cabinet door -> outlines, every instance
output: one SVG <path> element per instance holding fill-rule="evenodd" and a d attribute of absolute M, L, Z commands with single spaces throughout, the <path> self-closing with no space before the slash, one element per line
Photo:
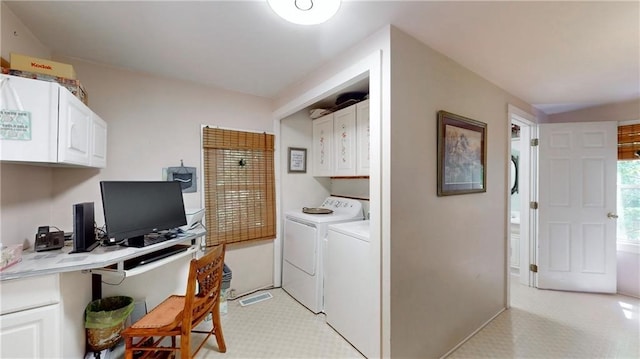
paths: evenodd
<path fill-rule="evenodd" d="M 356 106 L 357 152 L 357 170 L 356 174 L 359 176 L 368 176 L 370 172 L 370 155 L 371 151 L 370 142 L 369 100 L 360 102 Z"/>
<path fill-rule="evenodd" d="M 0 316 L 0 357 L 5 358 L 58 358 L 62 357 L 61 353 L 60 322 L 60 304 L 55 304 Z"/>
<path fill-rule="evenodd" d="M 90 166 L 95 167 L 102 168 L 106 167 L 107 155 L 107 125 L 97 114 L 93 113 L 92 118 L 91 141 L 91 161 Z"/>
<path fill-rule="evenodd" d="M 515 234 L 512 229 L 510 240 L 510 264 L 512 268 L 520 268 L 520 237 L 519 233 L 515 232 Z"/>
<path fill-rule="evenodd" d="M 0 123 L 0 161 L 49 162 L 56 162 L 57 158 L 58 96 L 57 84 L 49 82 L 12 76 L 0 75 L 0 81 L 3 81 L 0 93 L 0 110 L 9 111 L 3 113 Z M 29 120 L 22 119 L 10 118 L 12 110 L 22 110 L 29 113 Z M 12 130 L 17 126 L 23 133 L 19 134 Z"/>
<path fill-rule="evenodd" d="M 329 176 L 333 175 L 332 171 L 333 153 L 333 113 L 313 121 L 313 176 Z"/>
<path fill-rule="evenodd" d="M 58 162 L 72 164 L 89 166 L 91 162 L 91 146 L 90 142 L 92 126 L 92 111 L 70 92 L 65 88 L 59 87 L 59 117 L 58 140 Z"/>
<path fill-rule="evenodd" d="M 356 173 L 356 115 L 355 106 L 351 106 L 334 113 L 334 144 L 335 156 L 334 176 L 354 176 Z"/>

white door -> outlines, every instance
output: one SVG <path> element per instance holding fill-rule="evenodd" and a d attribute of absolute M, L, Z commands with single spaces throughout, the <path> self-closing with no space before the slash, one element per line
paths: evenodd
<path fill-rule="evenodd" d="M 543 289 L 616 293 L 616 221 L 612 218 L 616 208 L 617 123 L 613 122 L 593 122 L 589 123 L 572 123 L 544 124 L 540 126 L 539 171 L 539 218 L 537 287 Z"/>

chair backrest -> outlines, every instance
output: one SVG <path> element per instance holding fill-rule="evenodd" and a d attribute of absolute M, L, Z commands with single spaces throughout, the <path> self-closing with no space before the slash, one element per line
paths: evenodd
<path fill-rule="evenodd" d="M 218 302 L 220 293 L 224 262 L 225 248 L 225 244 L 216 246 L 209 250 L 200 259 L 191 259 L 185 301 L 185 306 L 183 316 L 183 323 L 182 328 L 188 330 L 202 321 L 214 308 Z"/>

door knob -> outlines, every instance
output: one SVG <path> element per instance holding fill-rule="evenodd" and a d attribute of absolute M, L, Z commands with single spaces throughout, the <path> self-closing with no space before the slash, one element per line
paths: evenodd
<path fill-rule="evenodd" d="M 609 212 L 607 215 L 608 218 L 613 219 L 617 219 L 618 217 L 618 215 L 612 212 Z"/>

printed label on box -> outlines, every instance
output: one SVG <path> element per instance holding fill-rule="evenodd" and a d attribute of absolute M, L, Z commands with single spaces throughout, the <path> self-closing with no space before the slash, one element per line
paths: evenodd
<path fill-rule="evenodd" d="M 11 69 L 21 70 L 53 75 L 71 79 L 76 79 L 76 74 L 72 65 L 49 60 L 37 58 L 21 54 L 11 53 L 10 56 L 10 65 Z"/>
<path fill-rule="evenodd" d="M 14 140 L 31 141 L 31 114 L 29 111 L 9 110 L 0 110 L 0 140 Z"/>

